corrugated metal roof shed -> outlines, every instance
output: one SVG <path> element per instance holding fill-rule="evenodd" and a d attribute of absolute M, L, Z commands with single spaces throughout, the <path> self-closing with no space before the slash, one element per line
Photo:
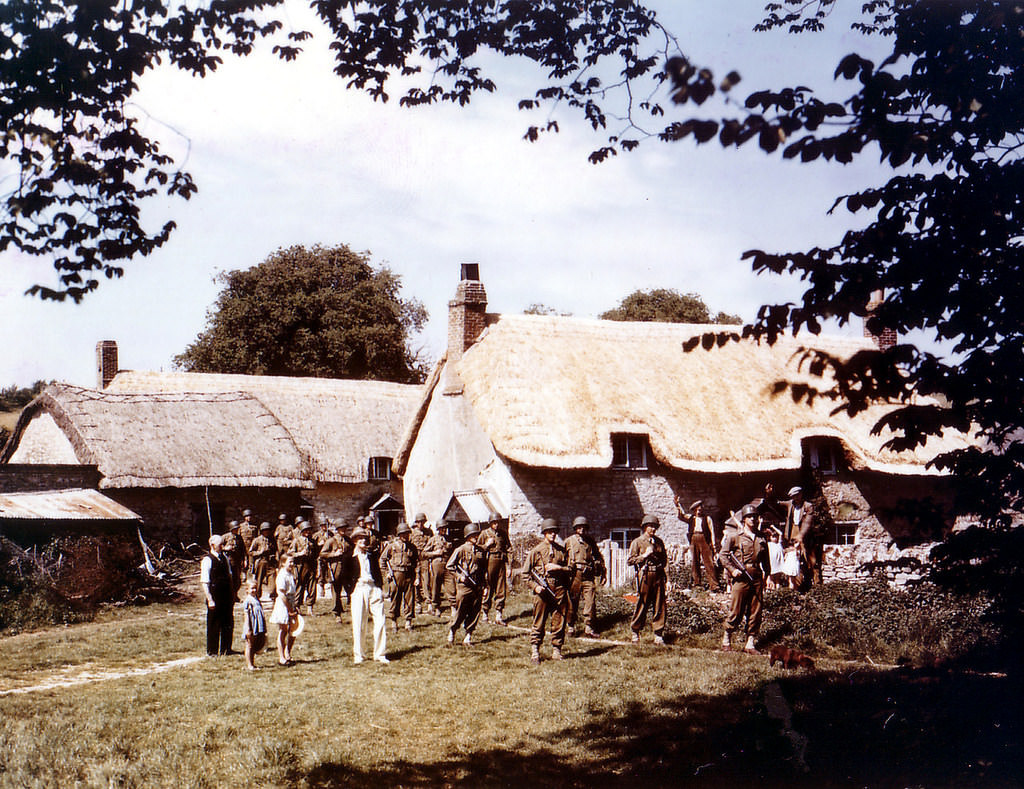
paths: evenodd
<path fill-rule="evenodd" d="M 141 520 L 137 514 L 93 489 L 71 489 L 65 490 L 0 494 L 0 520 L 93 521 L 136 521 Z"/>
<path fill-rule="evenodd" d="M 455 491 L 445 511 L 445 519 L 460 522 L 487 523 L 493 520 L 508 517 L 500 511 L 484 488 L 464 491 Z"/>

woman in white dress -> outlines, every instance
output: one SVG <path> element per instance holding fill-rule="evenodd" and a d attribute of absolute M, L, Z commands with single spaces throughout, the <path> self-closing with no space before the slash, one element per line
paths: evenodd
<path fill-rule="evenodd" d="M 277 595 L 271 615 L 270 622 L 278 625 L 277 643 L 279 655 L 279 663 L 283 665 L 291 665 L 291 650 L 295 640 L 291 630 L 292 622 L 296 620 L 298 615 L 297 606 L 297 584 L 294 572 L 293 556 L 286 554 L 281 567 L 276 576 L 276 587 Z"/>

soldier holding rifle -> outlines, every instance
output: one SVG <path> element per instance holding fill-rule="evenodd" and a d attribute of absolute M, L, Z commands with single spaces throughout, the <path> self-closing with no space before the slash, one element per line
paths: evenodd
<path fill-rule="evenodd" d="M 656 515 L 644 515 L 642 522 L 643 533 L 631 542 L 626 564 L 636 569 L 637 600 L 631 623 L 632 641 L 636 644 L 640 639 L 640 632 L 643 628 L 649 610 L 655 644 L 664 644 L 664 633 L 667 617 L 666 594 L 666 581 L 667 552 L 663 541 L 655 534 L 661 523 Z"/>
<path fill-rule="evenodd" d="M 456 596 L 452 619 L 448 630 L 447 641 L 450 645 L 454 642 L 455 634 L 460 626 L 465 627 L 466 635 L 463 642 L 466 646 L 472 645 L 472 635 L 478 623 L 480 616 L 486 559 L 484 554 L 477 546 L 481 527 L 474 522 L 465 527 L 464 533 L 465 541 L 458 549 L 453 552 L 446 565 L 446 570 L 454 577 L 456 586 Z"/>
<path fill-rule="evenodd" d="M 554 518 L 545 518 L 541 524 L 542 541 L 531 549 L 527 557 L 524 569 L 533 587 L 534 597 L 533 623 L 530 638 L 532 663 L 540 663 L 539 649 L 543 640 L 547 618 L 551 616 L 552 660 L 562 660 L 561 649 L 564 643 L 569 611 L 569 600 L 568 587 L 570 572 L 566 550 L 555 541 L 559 526 Z"/>
<path fill-rule="evenodd" d="M 728 652 L 732 647 L 732 635 L 742 624 L 747 637 L 744 651 L 757 655 L 755 641 L 761 622 L 764 579 L 770 572 L 770 562 L 767 547 L 763 539 L 756 534 L 757 513 L 756 508 L 749 504 L 742 509 L 740 531 L 725 536 L 720 554 L 723 566 L 732 579 L 731 603 L 730 612 L 725 624 L 722 649 Z"/>

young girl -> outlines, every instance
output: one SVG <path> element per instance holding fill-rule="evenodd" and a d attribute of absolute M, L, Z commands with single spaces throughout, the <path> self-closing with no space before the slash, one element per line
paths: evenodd
<path fill-rule="evenodd" d="M 271 615 L 270 621 L 278 625 L 279 629 L 277 640 L 280 665 L 291 665 L 291 650 L 295 640 L 291 630 L 292 621 L 297 619 L 298 614 L 297 605 L 297 586 L 294 570 L 293 558 L 286 554 L 283 565 L 277 574 L 276 583 L 276 589 L 277 595 Z"/>
<path fill-rule="evenodd" d="M 262 606 L 258 598 L 260 584 L 253 577 L 248 586 L 248 594 L 243 603 L 244 621 L 245 657 L 247 669 L 251 671 L 257 670 L 254 661 L 255 655 L 261 652 L 266 645 L 267 631 L 266 623 Z"/>

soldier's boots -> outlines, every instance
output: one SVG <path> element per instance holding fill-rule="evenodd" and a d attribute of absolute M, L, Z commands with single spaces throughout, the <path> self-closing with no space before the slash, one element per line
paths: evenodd
<path fill-rule="evenodd" d="M 531 661 L 535 664 L 539 664 L 541 661 L 539 650 L 539 646 L 535 645 L 531 645 Z"/>
<path fill-rule="evenodd" d="M 753 636 L 749 636 L 745 645 L 744 651 L 750 654 L 759 654 L 757 650 L 756 650 L 754 638 Z"/>
<path fill-rule="evenodd" d="M 598 637 L 598 633 L 589 627 L 587 627 L 584 632 L 585 636 L 594 638 Z"/>
<path fill-rule="evenodd" d="M 447 633 L 447 644 L 452 645 L 454 642 L 454 630 L 449 629 Z"/>
<path fill-rule="evenodd" d="M 664 645 L 665 643 L 664 639 L 662 635 L 655 635 L 654 638 L 654 644 L 659 645 Z"/>
<path fill-rule="evenodd" d="M 563 656 L 559 647 L 553 647 L 552 652 L 551 659 L 558 661 L 563 660 Z"/>
<path fill-rule="evenodd" d="M 495 617 L 495 624 L 500 625 L 505 625 L 506 623 L 503 617 L 502 612 L 498 611 Z"/>
<path fill-rule="evenodd" d="M 412 631 L 412 625 L 411 621 L 406 621 L 405 625 L 405 629 L 408 631 Z"/>
<path fill-rule="evenodd" d="M 468 633 L 467 634 L 463 640 L 463 644 L 468 647 L 468 646 L 472 646 L 472 634 Z"/>
<path fill-rule="evenodd" d="M 393 633 L 396 633 L 398 628 L 397 625 L 397 621 L 395 620 L 391 620 L 391 629 Z"/>
<path fill-rule="evenodd" d="M 726 632 L 723 637 L 721 648 L 724 651 L 731 651 L 732 648 L 731 643 L 731 636 L 729 632 Z"/>
<path fill-rule="evenodd" d="M 574 625 L 569 625 L 567 628 L 567 635 L 570 637 L 574 637 L 576 634 L 576 629 Z"/>
<path fill-rule="evenodd" d="M 488 614 L 486 611 L 482 611 L 484 612 L 481 612 L 481 621 L 485 623 L 489 622 Z"/>
<path fill-rule="evenodd" d="M 634 631 L 631 635 L 631 642 L 634 643 L 639 643 L 640 639 L 639 633 L 638 633 Z"/>

